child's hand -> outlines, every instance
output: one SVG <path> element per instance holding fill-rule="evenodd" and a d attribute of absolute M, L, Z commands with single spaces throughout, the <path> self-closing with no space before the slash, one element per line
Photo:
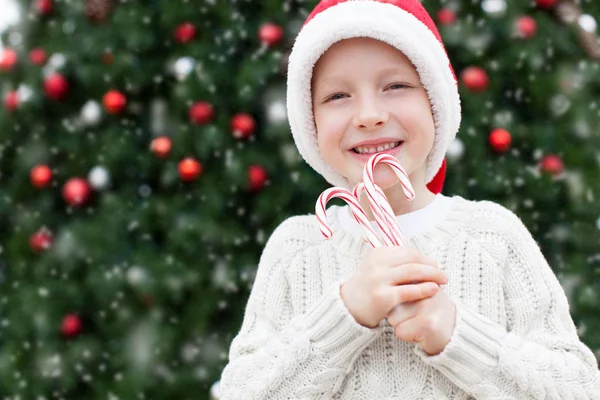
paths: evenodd
<path fill-rule="evenodd" d="M 419 253 L 416 249 L 404 247 L 382 247 L 373 249 L 367 256 L 355 272 L 341 287 L 340 294 L 347 308 L 358 323 L 366 327 L 373 328 L 398 304 L 415 301 L 432 297 L 439 289 L 439 285 L 447 282 L 447 276 L 438 269 L 435 261 Z"/>
<path fill-rule="evenodd" d="M 408 342 L 419 343 L 420 347 L 427 353 L 431 355 L 435 355 L 440 353 L 450 341 L 455 326 L 456 308 L 455 304 L 447 295 L 443 289 L 440 289 L 434 296 L 421 300 L 410 303 L 405 303 L 400 307 L 395 307 L 389 314 L 387 319 L 391 326 L 395 327 L 396 335 L 399 339 Z"/>

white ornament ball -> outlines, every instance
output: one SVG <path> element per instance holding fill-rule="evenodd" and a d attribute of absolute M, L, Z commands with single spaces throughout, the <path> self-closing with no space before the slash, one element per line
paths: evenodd
<path fill-rule="evenodd" d="M 461 139 L 457 138 L 456 137 L 450 145 L 446 153 L 446 155 L 450 161 L 456 161 L 461 159 L 464 153 L 465 146 Z"/>
<path fill-rule="evenodd" d="M 506 0 L 484 0 L 482 3 L 482 8 L 489 16 L 494 17 L 501 17 L 505 14 L 507 7 Z"/>
<path fill-rule="evenodd" d="M 275 124 L 282 123 L 287 121 L 287 111 L 285 101 L 281 100 L 282 101 L 274 101 L 267 105 L 267 117 L 270 122 Z"/>
<path fill-rule="evenodd" d="M 219 400 L 221 399 L 220 382 L 221 381 L 216 381 L 212 386 L 210 390 L 210 400 Z"/>
<path fill-rule="evenodd" d="M 97 166 L 91 169 L 88 175 L 88 180 L 90 184 L 94 189 L 98 190 L 102 190 L 107 189 L 110 185 L 110 174 L 106 168 L 101 166 Z"/>
<path fill-rule="evenodd" d="M 59 72 L 66 64 L 67 60 L 66 56 L 62 53 L 53 53 L 49 58 L 46 64 L 41 71 L 45 79 L 46 78 L 55 73 Z"/>
<path fill-rule="evenodd" d="M 81 114 L 81 119 L 85 125 L 90 126 L 94 126 L 98 124 L 101 120 L 102 114 L 102 109 L 100 105 L 97 101 L 90 100 L 82 107 Z"/>
<path fill-rule="evenodd" d="M 147 281 L 147 272 L 142 268 L 138 266 L 133 266 L 128 269 L 127 274 L 127 282 L 133 286 L 137 286 L 142 284 Z"/>
<path fill-rule="evenodd" d="M 194 70 L 195 64 L 195 60 L 191 57 L 184 57 L 177 59 L 173 65 L 173 72 L 178 80 L 182 80 L 186 79 L 189 74 Z"/>
<path fill-rule="evenodd" d="M 578 21 L 578 25 L 585 31 L 589 33 L 595 33 L 597 29 L 597 23 L 594 17 L 588 14 L 583 14 L 579 16 Z"/>

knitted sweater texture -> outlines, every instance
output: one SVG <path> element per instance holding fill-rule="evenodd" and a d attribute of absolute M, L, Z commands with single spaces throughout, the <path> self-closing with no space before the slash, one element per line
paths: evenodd
<path fill-rule="evenodd" d="M 427 231 L 409 238 L 408 242 L 422 253 L 434 258 L 450 280 L 443 288 L 457 306 L 455 330 L 450 342 L 439 355 L 429 356 L 416 345 L 400 341 L 385 319 L 372 329 L 359 325 L 346 308 L 340 296 L 340 285 L 354 272 L 371 247 L 358 236 L 340 228 L 338 216 L 339 206 L 329 206 L 328 217 L 334 236 L 328 240 L 323 239 L 315 215 L 298 216 L 287 219 L 273 232 L 263 251 L 240 331 L 231 343 L 228 363 L 223 371 L 220 384 L 223 400 L 310 399 L 345 399 L 349 400 L 418 399 L 540 399 L 575 400 L 600 399 L 600 374 L 595 356 L 579 339 L 564 291 L 533 238 L 517 215 L 500 205 L 487 201 L 472 201 L 454 195 L 451 208 L 444 218 Z"/>

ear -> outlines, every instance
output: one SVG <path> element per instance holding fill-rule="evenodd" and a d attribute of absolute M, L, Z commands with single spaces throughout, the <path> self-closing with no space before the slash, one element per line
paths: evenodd
<path fill-rule="evenodd" d="M 443 187 L 444 182 L 446 173 L 446 159 L 444 158 L 441 166 L 437 173 L 431 181 L 427 185 L 427 187 L 432 193 L 437 194 L 441 192 Z"/>

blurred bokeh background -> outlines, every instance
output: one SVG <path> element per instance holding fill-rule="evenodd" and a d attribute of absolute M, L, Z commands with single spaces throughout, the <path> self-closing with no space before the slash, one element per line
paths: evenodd
<path fill-rule="evenodd" d="M 285 91 L 286 61 L 295 36 L 316 1 L 286 0 L 0 0 L 0 333 L 0 398 L 16 399 L 217 399 L 220 374 L 226 362 L 230 343 L 239 328 L 262 248 L 275 226 L 291 215 L 313 213 L 317 196 L 329 186 L 297 154 L 286 118 Z M 600 357 L 600 133 L 600 48 L 597 29 L 600 1 L 518 0 L 423 0 L 438 25 L 459 78 L 464 114 L 461 130 L 447 155 L 448 175 L 443 194 L 496 201 L 518 213 L 533 234 L 564 287 L 582 340 Z"/>

